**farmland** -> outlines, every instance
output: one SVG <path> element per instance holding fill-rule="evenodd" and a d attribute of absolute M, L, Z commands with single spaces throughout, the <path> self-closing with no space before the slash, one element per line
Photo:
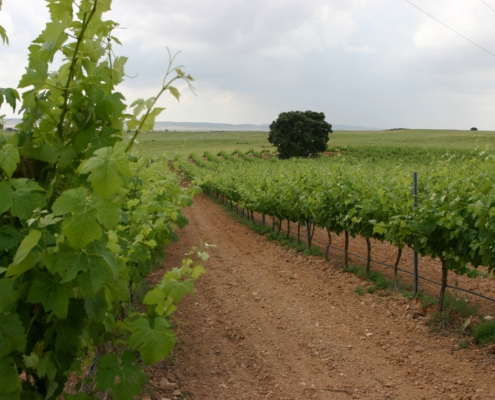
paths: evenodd
<path fill-rule="evenodd" d="M 454 149 L 472 149 L 488 146 L 495 149 L 495 133 L 487 131 L 424 130 L 401 130 L 399 131 L 335 131 L 330 136 L 329 145 L 338 147 L 347 146 L 383 146 L 424 147 Z M 244 152 L 251 148 L 257 151 L 265 150 L 276 151 L 267 140 L 268 132 L 176 132 L 161 131 L 148 133 L 139 139 L 142 151 L 154 153 L 169 153 L 169 158 L 173 158 L 176 154 L 187 155 L 193 152 L 198 153 L 209 151 L 215 154 L 222 150 L 229 152 L 238 149 Z"/>

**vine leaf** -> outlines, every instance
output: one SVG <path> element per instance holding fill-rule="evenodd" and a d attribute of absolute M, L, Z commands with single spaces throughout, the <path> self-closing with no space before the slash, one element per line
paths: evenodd
<path fill-rule="evenodd" d="M 93 241 L 101 238 L 102 234 L 102 230 L 96 219 L 98 211 L 89 198 L 89 194 L 87 188 L 78 188 L 65 191 L 55 202 L 52 209 L 55 215 L 60 215 L 71 214 L 62 224 L 62 230 L 67 237 L 71 246 L 75 249 L 80 249 L 85 247 Z"/>
<path fill-rule="evenodd" d="M 57 371 L 56 361 L 54 360 L 53 353 L 50 351 L 45 353 L 38 363 L 37 369 L 38 375 L 42 377 L 47 376 L 52 380 L 55 378 Z"/>
<path fill-rule="evenodd" d="M 174 332 L 170 329 L 172 326 L 170 322 L 165 319 L 157 316 L 154 320 L 154 328 L 151 328 L 148 319 L 144 318 L 140 318 L 133 322 L 131 325 L 134 330 L 129 340 L 129 345 L 133 348 L 139 350 L 142 360 L 146 365 L 150 365 L 160 361 L 169 355 L 175 343 Z"/>
<path fill-rule="evenodd" d="M 135 395 L 139 394 L 142 386 L 145 382 L 147 377 L 142 371 L 142 367 L 137 362 L 136 355 L 126 349 L 121 356 L 121 363 L 119 363 L 118 357 L 115 353 L 103 355 L 100 359 L 98 365 L 98 372 L 96 376 L 97 386 L 99 390 L 106 390 L 112 387 L 112 393 L 115 400 L 133 400 Z"/>
<path fill-rule="evenodd" d="M 31 251 L 38 243 L 41 237 L 41 231 L 37 230 L 31 229 L 28 234 L 22 241 L 17 251 L 13 261 L 12 265 L 17 265 L 21 263 Z"/>
<path fill-rule="evenodd" d="M 45 62 L 40 59 L 36 59 L 30 61 L 30 67 L 26 68 L 26 73 L 22 77 L 19 83 L 18 88 L 24 88 L 29 86 L 33 86 L 35 90 L 39 90 L 44 86 L 46 81 L 48 77 L 48 66 Z"/>
<path fill-rule="evenodd" d="M 4 100 L 9 104 L 14 112 L 15 112 L 16 106 L 16 101 L 20 100 L 19 94 L 15 89 L 9 88 L 0 88 L 0 108 L 4 101 Z M 1 36 L 1 32 L 2 28 L 0 25 L 0 38 Z"/>
<path fill-rule="evenodd" d="M 126 145 L 122 142 L 116 144 L 113 148 L 109 147 L 102 148 L 94 152 L 95 156 L 91 158 L 84 163 L 81 169 L 81 174 L 85 174 L 90 173 L 88 179 L 92 184 L 96 192 L 106 200 L 117 192 L 124 182 L 124 178 L 130 177 L 130 170 L 125 151 Z"/>
<path fill-rule="evenodd" d="M 12 279 L 2 278 L 4 279 L 0 279 L 0 313 L 6 312 L 10 310 L 12 306 L 12 303 L 14 291 L 14 285 L 15 281 Z"/>
<path fill-rule="evenodd" d="M 3 44 L 9 44 L 9 40 L 8 39 L 5 28 L 4 29 L 1 25 L 0 27 L 0 37 L 2 40 Z"/>
<path fill-rule="evenodd" d="M 0 151 L 0 164 L 2 168 L 10 179 L 17 168 L 17 165 L 20 161 L 20 155 L 18 149 L 9 143 L 4 145 Z"/>
<path fill-rule="evenodd" d="M 14 192 L 12 195 L 13 204 L 11 210 L 12 215 L 20 218 L 26 220 L 31 217 L 34 209 L 44 206 L 44 198 L 39 192 L 43 190 L 38 184 L 25 178 L 11 180 L 11 182 Z"/>
<path fill-rule="evenodd" d="M 33 281 L 26 300 L 31 303 L 43 303 L 43 306 L 46 311 L 52 311 L 59 318 L 66 318 L 69 304 L 69 299 L 73 297 L 74 293 L 71 287 L 67 284 L 62 284 L 53 278 L 45 275 Z"/>
<path fill-rule="evenodd" d="M 10 184 L 6 182 L 0 182 L 0 214 L 2 214 L 11 208 L 13 203 L 12 196 L 13 192 L 12 188 Z"/>
<path fill-rule="evenodd" d="M 14 360 L 11 358 L 0 358 L 0 395 L 5 398 L 9 399 L 20 399 L 21 382 L 19 376 L 18 372 L 16 370 Z"/>
<path fill-rule="evenodd" d="M 13 351 L 23 352 L 26 345 L 26 336 L 19 314 L 14 314 L 6 315 L 0 315 L 0 359 L 6 356 Z"/>

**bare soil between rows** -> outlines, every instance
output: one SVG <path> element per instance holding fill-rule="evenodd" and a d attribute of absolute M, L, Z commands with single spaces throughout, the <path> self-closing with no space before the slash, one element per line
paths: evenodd
<path fill-rule="evenodd" d="M 179 233 L 180 240 L 166 249 L 166 267 L 179 266 L 187 251 L 204 243 L 215 243 L 217 247 L 208 249 L 211 258 L 205 265 L 209 272 L 198 280 L 195 294 L 184 298 L 176 315 L 180 329 L 177 346 L 171 359 L 149 369 L 151 379 L 146 397 L 153 399 L 446 399 L 495 399 L 495 347 L 479 348 L 473 344 L 463 351 L 458 347 L 459 336 L 430 331 L 427 326 L 428 318 L 417 313 L 421 306 L 393 292 L 377 292 L 360 296 L 354 292 L 357 285 L 362 285 L 364 281 L 339 269 L 340 256 L 332 252 L 329 262 L 320 257 L 308 257 L 283 248 L 254 233 L 231 218 L 225 210 L 204 195 L 198 195 L 193 206 L 184 212 L 191 223 Z M 153 274 L 157 281 L 164 274 L 162 269 Z"/>

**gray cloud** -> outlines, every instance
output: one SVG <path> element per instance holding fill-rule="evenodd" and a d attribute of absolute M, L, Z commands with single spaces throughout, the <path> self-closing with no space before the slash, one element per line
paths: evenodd
<path fill-rule="evenodd" d="M 212 0 L 208 2 L 193 0 L 151 1 L 114 0 L 110 18 L 120 22 L 123 29 L 116 32 L 125 45 L 116 52 L 130 57 L 127 70 L 130 75 L 138 74 L 137 79 L 128 79 L 120 88 L 129 100 L 153 95 L 161 81 L 167 59 L 167 45 L 173 52 L 183 50 L 178 59 L 196 79 L 197 98 L 185 90 L 180 104 L 169 98 L 161 102 L 167 109 L 161 119 L 172 120 L 241 123 L 268 123 L 275 119 L 279 112 L 295 109 L 324 111 L 330 123 L 386 127 L 466 128 L 475 125 L 482 129 L 495 129 L 493 93 L 495 88 L 495 59 L 403 1 L 389 0 L 316 0 L 309 2 L 298 0 Z M 12 46 L 0 48 L 0 86 L 10 85 L 21 77 L 28 39 L 33 39 L 42 27 L 47 15 L 40 3 L 29 0 L 5 0 L 0 22 L 9 30 Z M 495 53 L 492 39 L 495 35 L 494 13 L 482 3 L 472 0 L 463 2 L 414 0 L 417 5 L 476 42 Z"/>

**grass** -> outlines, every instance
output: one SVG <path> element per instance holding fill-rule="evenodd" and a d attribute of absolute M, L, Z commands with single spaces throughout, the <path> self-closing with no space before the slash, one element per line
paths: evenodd
<path fill-rule="evenodd" d="M 244 153 L 249 150 L 253 150 L 259 152 L 268 150 L 272 152 L 276 149 L 268 141 L 268 132 L 185 132 L 161 131 L 159 132 L 150 132 L 138 137 L 139 146 L 143 152 L 157 154 L 167 154 L 169 159 L 173 159 L 177 155 L 187 156 L 191 153 L 203 154 L 206 151 L 216 155 L 223 150 L 230 154 L 237 148 Z"/>
<path fill-rule="evenodd" d="M 384 290 L 389 289 L 393 287 L 393 283 L 385 278 L 381 272 L 372 270 L 369 273 L 366 277 L 366 268 L 358 266 L 350 266 L 343 269 L 344 272 L 352 273 L 358 276 L 358 277 L 374 283 L 374 285 L 368 287 L 367 290 L 370 294 L 375 292 L 375 290 Z"/>
<path fill-rule="evenodd" d="M 495 321 L 489 321 L 481 324 L 473 329 L 473 336 L 477 343 L 484 344 L 495 342 Z"/>
<path fill-rule="evenodd" d="M 364 296 L 364 292 L 362 287 L 361 286 L 357 286 L 355 290 L 355 294 L 356 293 L 360 296 Z"/>
<path fill-rule="evenodd" d="M 244 153 L 249 150 L 256 152 L 269 151 L 273 153 L 275 149 L 268 141 L 268 132 L 217 132 L 157 131 L 138 136 L 139 145 L 134 147 L 147 153 L 160 154 L 166 153 L 171 160 L 177 154 L 186 156 L 192 152 L 202 154 L 206 151 L 216 154 L 223 150 L 230 154 L 237 148 Z M 495 149 L 495 132 L 487 131 L 410 129 L 412 130 L 382 131 L 335 131 L 330 136 L 329 146 L 338 148 L 348 146 L 374 146 L 381 147 L 385 146 L 420 147 L 454 149 L 473 149 L 488 145 Z"/>

